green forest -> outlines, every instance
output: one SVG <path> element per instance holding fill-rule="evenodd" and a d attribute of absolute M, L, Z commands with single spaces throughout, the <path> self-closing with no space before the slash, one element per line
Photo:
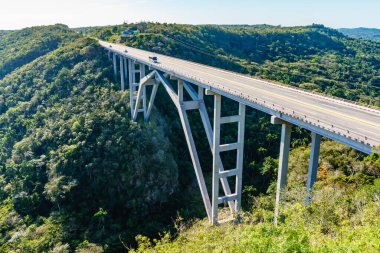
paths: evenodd
<path fill-rule="evenodd" d="M 208 223 L 181 125 L 176 110 L 161 86 L 150 122 L 130 121 L 129 92 L 120 90 L 120 84 L 114 81 L 112 66 L 104 50 L 96 43 L 98 38 L 218 67 L 374 106 L 380 108 L 380 43 L 347 37 L 336 30 L 317 25 L 303 27 L 186 25 L 150 23 L 143 22 L 113 26 L 70 29 L 64 25 L 42 26 L 13 31 L 0 31 L 0 252 L 52 252 L 56 253 L 87 252 L 380 252 L 380 154 L 366 155 L 330 140 L 323 138 L 318 176 L 312 204 L 304 206 L 306 176 L 310 151 L 310 133 L 298 127 L 293 128 L 287 190 L 282 205 L 280 224 L 276 227 L 273 223 L 275 186 L 277 174 L 280 128 L 271 124 L 269 115 L 247 108 L 244 156 L 243 209 L 241 222 L 212 226 Z M 193 132 L 206 180 L 211 183 L 211 155 L 198 114 L 189 114 Z M 236 105 L 228 100 L 223 100 L 225 113 L 236 111 Z M 207 95 L 206 105 L 211 116 L 212 99 Z M 233 131 L 226 131 L 225 138 L 233 138 Z"/>
<path fill-rule="evenodd" d="M 362 27 L 358 28 L 341 28 L 337 30 L 348 36 L 355 38 L 359 38 L 363 39 L 376 41 L 380 41 L 380 29 L 372 28 L 365 28 Z"/>

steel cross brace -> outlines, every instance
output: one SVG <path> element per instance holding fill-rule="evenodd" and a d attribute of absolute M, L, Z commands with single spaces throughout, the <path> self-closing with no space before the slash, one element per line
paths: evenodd
<path fill-rule="evenodd" d="M 128 60 L 129 76 L 130 101 L 131 117 L 133 118 L 135 106 L 135 104 L 140 104 L 136 102 L 137 96 L 135 95 L 136 89 L 140 86 L 140 82 L 143 78 L 145 75 L 145 65 L 143 64 L 138 64 L 133 60 Z M 146 86 L 143 86 L 141 92 L 140 98 L 142 98 L 142 104 L 143 102 L 142 108 L 138 109 L 139 112 L 143 112 L 144 113 L 144 117 L 147 117 L 147 108 L 146 103 L 147 105 L 146 90 Z M 136 65 L 138 65 L 139 69 L 136 68 Z M 137 73 L 138 77 L 137 79 L 136 75 Z"/>
<path fill-rule="evenodd" d="M 211 204 L 208 193 L 200 163 L 195 144 L 187 114 L 186 110 L 188 109 L 187 107 L 191 101 L 183 101 L 183 82 L 181 81 L 178 82 L 178 95 L 170 84 L 163 75 L 157 72 L 158 79 L 162 84 L 170 97 L 174 103 L 178 110 L 181 122 L 184 132 L 187 144 L 189 148 L 191 159 L 194 167 L 197 180 L 201 193 L 204 204 L 209 220 L 211 221 Z"/>
<path fill-rule="evenodd" d="M 239 102 L 239 114 L 234 116 L 221 117 L 221 100 L 222 96 L 207 90 L 205 94 L 214 96 L 214 121 L 212 149 L 213 157 L 213 181 L 212 188 L 213 186 L 212 195 L 212 224 L 218 224 L 218 205 L 228 201 L 234 201 L 235 205 L 232 214 L 238 214 L 241 206 L 242 181 L 243 161 L 244 138 L 245 122 L 245 105 Z M 236 143 L 222 144 L 221 145 L 220 134 L 221 125 L 223 124 L 237 122 L 238 124 L 238 139 Z M 226 152 L 234 150 L 237 150 L 236 164 L 235 168 L 227 170 L 221 170 L 222 166 L 222 162 L 220 158 L 220 152 Z M 219 181 L 235 175 L 235 193 L 225 193 L 225 196 L 219 197 Z"/>
<path fill-rule="evenodd" d="M 207 137 L 212 154 L 213 152 L 213 131 L 208 114 L 206 108 L 203 98 L 204 94 L 204 90 L 203 88 L 198 86 L 198 95 L 196 92 L 189 83 L 185 82 L 184 86 L 188 93 L 194 101 L 196 99 L 200 99 L 203 101 L 200 105 L 199 112 L 201 116 L 202 121 Z M 231 191 L 227 178 L 223 177 L 221 179 L 222 187 L 226 195 L 231 195 Z M 216 156 L 219 161 L 220 167 L 220 171 L 224 171 L 223 163 L 221 161 L 220 154 L 218 153 L 217 152 Z M 235 210 L 233 201 L 228 201 L 228 204 L 232 213 Z"/>
<path fill-rule="evenodd" d="M 196 148 L 187 114 L 187 110 L 191 110 L 198 109 L 200 113 L 207 137 L 211 150 L 213 146 L 213 132 L 208 114 L 207 113 L 203 97 L 204 89 L 200 87 L 198 89 L 198 94 L 192 89 L 191 85 L 181 80 L 178 80 L 178 91 L 176 92 L 170 83 L 166 80 L 165 76 L 156 71 L 154 71 L 144 77 L 140 83 L 139 92 L 143 89 L 144 83 L 155 76 L 156 79 L 161 82 L 167 92 L 177 108 L 184 131 L 190 154 L 195 171 L 198 183 L 209 220 L 214 223 L 215 224 L 218 222 L 216 217 L 213 222 L 213 217 L 212 206 L 206 186 Z M 240 209 L 241 195 L 241 183 L 242 159 L 238 159 L 237 166 L 241 169 L 234 171 L 225 173 L 219 152 L 214 157 L 219 161 L 220 167 L 218 170 L 222 175 L 218 175 L 218 181 L 221 181 L 225 196 L 217 199 L 216 210 L 218 205 L 226 200 L 228 202 L 230 209 L 233 214 Z M 244 127 L 244 118 L 242 122 L 241 120 L 245 115 L 245 107 L 240 105 L 239 127 L 239 137 L 239 143 L 243 143 Z M 232 194 L 228 182 L 227 177 L 237 175 L 236 188 L 236 193 Z M 191 101 L 184 101 L 183 94 L 184 94 L 184 87 L 192 99 Z M 238 157 L 242 156 L 242 145 L 240 145 L 238 151 Z M 154 101 L 154 96 L 156 91 L 153 91 L 154 94 L 150 100 L 150 105 L 152 105 Z M 133 114 L 136 118 L 137 106 L 136 106 Z M 137 102 L 140 99 L 138 94 Z"/>
<path fill-rule="evenodd" d="M 144 113 L 144 120 L 147 121 L 150 115 L 153 105 L 155 97 L 157 92 L 158 86 L 159 83 L 154 80 L 155 77 L 157 73 L 156 71 L 153 71 L 141 79 L 140 80 L 138 88 L 138 92 L 135 103 L 135 107 L 132 116 L 131 116 L 133 121 L 135 121 L 137 117 L 138 112 L 141 111 Z M 149 85 L 153 85 L 153 88 L 149 103 L 148 108 L 146 108 L 147 104 L 146 99 L 147 94 L 146 91 L 146 86 Z M 140 109 L 140 103 L 143 95 L 144 97 L 145 96 L 143 102 L 143 108 Z M 144 95 L 143 94 L 144 92 L 146 94 Z"/>

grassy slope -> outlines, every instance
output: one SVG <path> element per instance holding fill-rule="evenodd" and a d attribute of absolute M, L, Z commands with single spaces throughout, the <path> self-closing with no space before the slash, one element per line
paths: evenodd
<path fill-rule="evenodd" d="M 218 226 L 210 226 L 206 220 L 197 221 L 192 224 L 177 220 L 177 233 L 173 236 L 168 233 L 163 235 L 161 239 L 152 241 L 143 236 L 138 236 L 139 246 L 134 252 L 300 252 L 380 252 L 380 181 L 378 177 L 380 172 L 380 156 L 368 158 L 363 161 L 357 158 L 357 154 L 350 149 L 332 142 L 325 142 L 322 146 L 321 163 L 314 195 L 314 202 L 308 206 L 304 206 L 306 172 L 309 149 L 301 147 L 291 152 L 289 182 L 286 197 L 282 204 L 281 217 L 282 221 L 278 227 L 273 226 L 273 212 L 274 192 L 270 190 L 271 194 L 252 198 L 252 207 L 251 211 L 243 213 L 243 220 L 241 224 L 225 224 Z"/>

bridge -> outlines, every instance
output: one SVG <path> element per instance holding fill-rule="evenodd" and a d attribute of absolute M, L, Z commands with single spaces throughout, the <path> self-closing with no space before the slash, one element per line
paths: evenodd
<path fill-rule="evenodd" d="M 113 68 L 116 81 L 120 76 L 121 90 L 130 89 L 130 104 L 132 120 L 136 120 L 139 115 L 143 116 L 145 120 L 149 119 L 159 85 L 162 85 L 172 100 L 178 111 L 205 208 L 209 219 L 212 224 L 219 224 L 218 209 L 220 204 L 227 203 L 231 213 L 231 219 L 238 217 L 241 205 L 245 115 L 246 105 L 271 115 L 271 122 L 282 126 L 281 138 L 275 210 L 275 222 L 277 223 L 281 193 L 286 186 L 291 134 L 291 130 L 293 125 L 302 127 L 310 131 L 312 139 L 306 189 L 310 193 L 317 176 L 321 137 L 326 137 L 368 154 L 379 152 L 380 136 L 380 110 L 348 101 L 258 79 L 232 72 L 188 61 L 104 41 L 98 41 L 108 52 L 109 59 L 113 61 Z M 198 110 L 203 124 L 213 157 L 213 165 L 211 201 L 206 186 L 187 114 L 188 110 Z M 230 123 L 237 125 L 237 140 L 232 143 L 221 143 L 221 125 Z M 222 96 L 231 99 L 240 105 L 237 115 L 227 116 L 222 116 Z M 221 152 L 236 152 L 236 166 L 232 168 L 224 168 L 221 156 Z M 204 95 L 214 96 L 214 109 L 212 125 L 204 102 Z M 232 192 L 228 180 L 231 176 L 235 178 L 235 186 Z M 311 194 L 307 195 L 306 202 L 311 202 Z M 157 61 L 152 61 L 151 56 L 157 57 Z M 220 196 L 220 186 L 224 195 Z"/>

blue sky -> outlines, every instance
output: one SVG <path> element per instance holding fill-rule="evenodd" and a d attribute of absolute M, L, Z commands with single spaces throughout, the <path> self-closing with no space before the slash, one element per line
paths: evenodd
<path fill-rule="evenodd" d="M 29 0 L 0 0 L 0 29 L 16 29 L 29 26 L 63 23 L 73 27 L 97 25 L 119 24 L 125 21 L 129 22 L 148 21 L 195 24 L 267 24 L 287 26 L 302 25 L 317 23 L 336 28 L 343 27 L 367 27 L 380 28 L 380 0 L 267 0 L 164 0 Z"/>

